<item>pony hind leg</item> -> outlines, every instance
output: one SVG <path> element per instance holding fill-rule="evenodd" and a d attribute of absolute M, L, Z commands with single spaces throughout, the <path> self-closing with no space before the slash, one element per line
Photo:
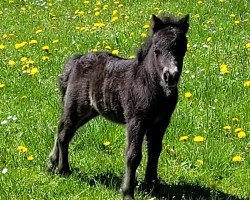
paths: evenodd
<path fill-rule="evenodd" d="M 68 152 L 69 144 L 74 135 L 78 128 L 82 126 L 90 120 L 98 115 L 98 113 L 94 110 L 92 108 L 88 107 L 83 110 L 80 115 L 73 109 L 69 109 L 63 112 L 58 128 L 58 133 L 55 139 L 54 146 L 52 152 L 50 153 L 48 166 L 48 170 L 51 171 L 58 169 L 59 173 L 62 174 L 70 174 L 71 172 L 68 160 Z"/>

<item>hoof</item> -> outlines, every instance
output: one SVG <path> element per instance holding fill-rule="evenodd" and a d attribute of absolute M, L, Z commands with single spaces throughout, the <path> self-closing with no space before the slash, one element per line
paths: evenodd
<path fill-rule="evenodd" d="M 155 187 L 159 185 L 159 181 L 156 177 L 156 179 L 151 180 L 153 179 L 146 179 L 145 182 L 148 187 Z"/>
<path fill-rule="evenodd" d="M 134 199 L 134 195 L 132 194 L 130 193 L 132 192 L 129 192 L 125 190 L 124 191 L 121 187 L 120 191 L 122 195 L 123 198 L 121 199 L 126 200 L 133 200 Z"/>
<path fill-rule="evenodd" d="M 62 176 L 69 176 L 73 173 L 72 172 L 69 168 L 61 168 L 63 169 L 58 169 L 59 174 Z"/>
<path fill-rule="evenodd" d="M 55 172 L 57 168 L 57 164 L 53 163 L 50 161 L 47 163 L 46 170 L 49 172 Z"/>

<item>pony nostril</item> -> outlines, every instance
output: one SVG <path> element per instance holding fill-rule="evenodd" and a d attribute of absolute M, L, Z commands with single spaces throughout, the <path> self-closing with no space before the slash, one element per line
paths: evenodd
<path fill-rule="evenodd" d="M 163 75 L 163 77 L 166 84 L 167 82 L 167 85 L 171 86 L 175 85 L 176 81 L 175 79 L 176 75 L 174 74 L 170 74 L 167 70 Z"/>
<path fill-rule="evenodd" d="M 169 75 L 168 82 L 169 85 L 174 85 L 175 83 L 175 79 L 173 75 Z"/>
<path fill-rule="evenodd" d="M 169 78 L 169 74 L 170 75 L 168 71 L 166 71 L 165 73 L 164 71 L 163 78 L 165 82 L 168 82 Z"/>

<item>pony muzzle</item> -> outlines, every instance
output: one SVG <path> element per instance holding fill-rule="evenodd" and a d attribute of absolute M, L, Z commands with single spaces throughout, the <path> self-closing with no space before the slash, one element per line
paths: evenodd
<path fill-rule="evenodd" d="M 163 74 L 163 80 L 168 87 L 173 87 L 177 86 L 178 80 L 178 74 L 177 72 L 171 73 L 169 71 L 165 71 Z"/>

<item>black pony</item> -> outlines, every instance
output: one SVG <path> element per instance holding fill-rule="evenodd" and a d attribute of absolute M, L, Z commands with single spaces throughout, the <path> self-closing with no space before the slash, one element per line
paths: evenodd
<path fill-rule="evenodd" d="M 183 60 L 187 49 L 187 43 L 186 34 L 189 28 L 188 15 L 181 19 L 177 19 L 170 17 L 163 17 L 159 18 L 153 15 L 151 26 L 152 32 L 144 44 L 138 52 L 136 58 L 132 59 L 121 58 L 108 53 L 88 53 L 84 55 L 73 56 L 66 64 L 63 72 L 59 79 L 62 96 L 63 108 L 61 119 L 58 128 L 58 132 L 53 149 L 50 155 L 48 168 L 51 170 L 58 170 L 60 174 L 66 174 L 70 173 L 70 167 L 68 161 L 68 151 L 69 143 L 77 129 L 95 117 L 101 115 L 110 120 L 119 123 L 126 124 L 127 133 L 126 142 L 126 149 L 125 174 L 122 187 L 123 199 L 134 199 L 134 193 L 135 173 L 142 157 L 142 145 L 144 137 L 146 135 L 148 151 L 148 157 L 145 176 L 145 181 L 150 184 L 157 182 L 157 172 L 158 160 L 162 147 L 162 141 L 164 134 L 176 105 L 178 97 L 178 82 L 182 70 Z"/>

